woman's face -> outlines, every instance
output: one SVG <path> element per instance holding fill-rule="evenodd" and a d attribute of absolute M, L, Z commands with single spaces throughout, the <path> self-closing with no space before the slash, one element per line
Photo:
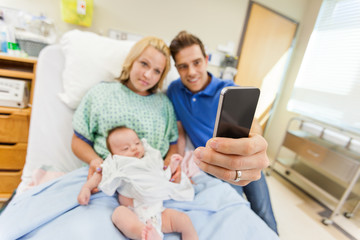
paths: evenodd
<path fill-rule="evenodd" d="M 153 47 L 149 45 L 143 52 L 134 62 L 130 71 L 130 80 L 126 83 L 127 87 L 137 94 L 145 96 L 150 94 L 149 90 L 157 84 L 161 77 L 166 65 L 166 57 L 159 51 Z"/>

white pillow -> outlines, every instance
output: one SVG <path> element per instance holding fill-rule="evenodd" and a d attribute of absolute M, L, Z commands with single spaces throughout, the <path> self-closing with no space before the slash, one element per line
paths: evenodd
<path fill-rule="evenodd" d="M 114 81 L 114 78 L 119 77 L 122 69 L 122 65 L 130 49 L 135 42 L 133 41 L 121 41 L 100 36 L 94 33 L 75 30 L 71 30 L 63 35 L 60 42 L 65 58 L 65 66 L 63 72 L 63 82 L 64 92 L 58 94 L 61 100 L 72 109 L 76 109 L 85 93 L 93 86 L 99 82 L 104 81 Z"/>
<path fill-rule="evenodd" d="M 113 79 L 119 77 L 122 69 L 122 65 L 130 49 L 134 45 L 135 41 L 120 41 L 101 36 L 91 32 L 87 32 L 76 30 L 71 30 L 63 35 L 60 42 L 65 58 L 65 65 L 62 76 L 64 92 L 58 94 L 60 99 L 68 106 L 72 109 L 76 109 L 85 93 L 94 85 L 102 81 L 116 81 Z M 165 91 L 170 82 L 179 77 L 178 73 L 175 67 L 172 58 L 171 68 L 164 82 L 162 90 Z"/>

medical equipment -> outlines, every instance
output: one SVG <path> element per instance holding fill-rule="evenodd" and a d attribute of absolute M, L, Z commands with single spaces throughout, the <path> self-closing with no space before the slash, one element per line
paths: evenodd
<path fill-rule="evenodd" d="M 13 107 L 24 108 L 28 106 L 30 93 L 30 83 L 29 81 L 13 79 L 0 77 L 0 106 Z"/>

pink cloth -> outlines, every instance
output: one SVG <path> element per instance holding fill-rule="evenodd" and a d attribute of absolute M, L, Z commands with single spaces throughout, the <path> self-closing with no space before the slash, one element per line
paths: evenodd
<path fill-rule="evenodd" d="M 38 185 L 46 182 L 64 175 L 65 173 L 63 172 L 47 171 L 43 169 L 36 169 L 33 173 L 31 182 L 29 183 L 29 187 L 37 186 Z"/>
<path fill-rule="evenodd" d="M 39 169 L 34 170 L 30 181 L 29 182 L 23 181 L 20 184 L 17 188 L 16 193 L 19 194 L 23 193 L 23 192 L 36 186 L 54 179 L 62 176 L 65 174 L 64 172 L 48 171 L 41 168 L 37 168 Z"/>
<path fill-rule="evenodd" d="M 182 172 L 183 172 L 190 178 L 200 173 L 200 169 L 199 168 L 196 164 L 193 159 L 193 151 L 187 151 L 186 150 L 185 155 L 181 163 L 181 168 Z"/>

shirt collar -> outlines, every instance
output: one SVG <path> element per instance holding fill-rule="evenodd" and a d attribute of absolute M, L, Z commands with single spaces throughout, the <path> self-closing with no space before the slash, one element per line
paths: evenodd
<path fill-rule="evenodd" d="M 206 73 L 211 77 L 210 82 L 206 87 L 205 89 L 194 94 L 189 89 L 188 90 L 184 84 L 181 84 L 182 88 L 189 94 L 194 95 L 203 95 L 214 96 L 215 93 L 217 88 L 217 82 L 220 81 L 209 72 Z M 181 79 L 180 80 L 181 82 Z"/>

